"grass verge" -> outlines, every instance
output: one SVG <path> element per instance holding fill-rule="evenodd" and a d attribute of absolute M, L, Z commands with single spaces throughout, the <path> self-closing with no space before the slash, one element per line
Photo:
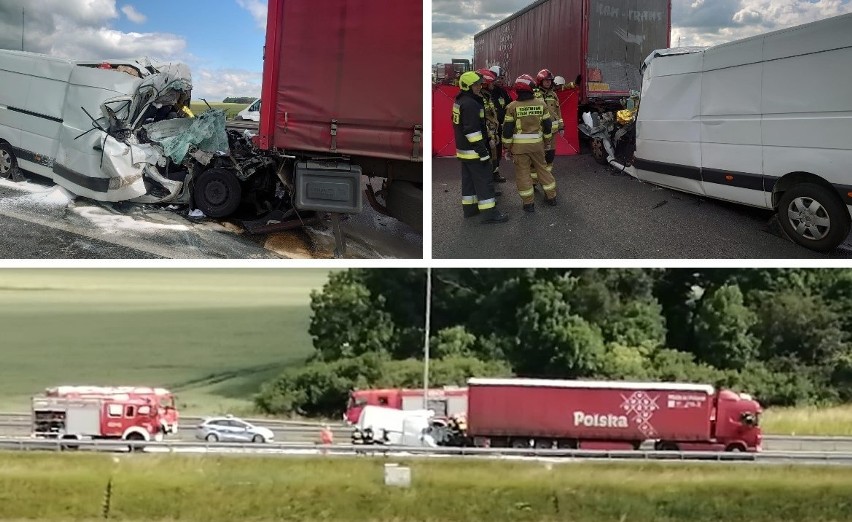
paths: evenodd
<path fill-rule="evenodd" d="M 832 522 L 852 519 L 852 468 L 839 468 L 734 465 L 612 464 L 554 464 L 458 460 L 416 460 L 406 463 L 412 467 L 412 488 L 401 490 L 383 485 L 383 459 L 349 458 L 288 458 L 125 455 L 68 455 L 0 453 L 0 518 L 54 521 L 102 519 L 106 488 L 111 478 L 109 518 L 121 520 L 208 520 L 391 521 L 417 520 L 441 522 L 487 520 L 491 522 L 510 521 L 641 522 L 706 521 L 753 522 L 786 521 Z"/>
<path fill-rule="evenodd" d="M 822 407 L 772 408 L 767 410 L 761 420 L 764 433 L 778 435 L 789 435 L 852 436 L 852 404 L 833 407 Z"/>

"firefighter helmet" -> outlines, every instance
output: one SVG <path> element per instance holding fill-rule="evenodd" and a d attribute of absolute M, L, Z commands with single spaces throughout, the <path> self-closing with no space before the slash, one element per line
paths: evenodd
<path fill-rule="evenodd" d="M 523 74 L 515 80 L 514 89 L 517 91 L 527 91 L 532 92 L 535 87 L 537 86 L 535 80 L 531 76 L 527 74 Z"/>
<path fill-rule="evenodd" d="M 552 73 L 549 69 L 543 69 L 538 72 L 536 79 L 538 84 L 541 84 L 545 80 L 549 80 L 553 81 L 554 77 Z"/>
<path fill-rule="evenodd" d="M 489 68 L 490 71 L 494 73 L 497 78 L 504 78 L 505 76 L 505 72 L 501 67 L 497 65 L 494 65 Z"/>
<path fill-rule="evenodd" d="M 553 80 L 554 84 L 558 86 L 564 86 L 566 82 L 565 81 L 564 77 L 560 76 L 556 76 Z"/>
<path fill-rule="evenodd" d="M 468 91 L 471 86 L 482 82 L 482 76 L 478 73 L 474 71 L 467 71 L 462 74 L 459 79 L 459 85 L 460 89 L 464 91 Z"/>
<path fill-rule="evenodd" d="M 484 84 L 488 85 L 492 83 L 497 80 L 497 75 L 492 71 L 488 69 L 478 69 L 476 72 L 482 77 Z"/>

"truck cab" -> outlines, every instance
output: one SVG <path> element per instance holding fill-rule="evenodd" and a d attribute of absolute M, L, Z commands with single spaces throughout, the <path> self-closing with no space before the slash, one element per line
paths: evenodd
<path fill-rule="evenodd" d="M 753 452 L 761 450 L 762 438 L 762 429 L 759 424 L 762 411 L 761 405 L 748 394 L 739 394 L 730 390 L 720 390 L 718 394 L 715 419 L 715 436 L 719 444 L 723 444 L 728 451 L 744 451 Z"/>

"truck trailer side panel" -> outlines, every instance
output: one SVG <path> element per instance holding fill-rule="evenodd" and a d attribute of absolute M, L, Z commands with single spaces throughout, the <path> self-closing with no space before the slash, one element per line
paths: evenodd
<path fill-rule="evenodd" d="M 303 0 L 270 0 L 265 55 L 259 145 L 264 148 L 331 153 L 405 160 L 422 157 L 422 144 L 415 141 L 415 126 L 422 126 L 422 5 L 417 2 L 390 0 L 337 0 L 319 3 Z"/>
<path fill-rule="evenodd" d="M 595 384 L 588 387 L 569 381 L 553 381 L 570 383 L 564 387 L 539 385 L 469 384 L 468 428 L 471 435 L 481 437 L 514 437 L 636 441 L 657 439 L 685 441 L 705 441 L 711 438 L 711 419 L 714 395 L 710 386 L 678 387 L 668 389 L 664 386 L 611 386 Z"/>
<path fill-rule="evenodd" d="M 582 70 L 582 43 L 585 32 L 583 18 L 583 6 L 586 0 L 577 1 L 557 0 L 541 0 L 476 35 L 474 39 L 474 68 L 480 68 L 498 65 L 505 70 L 507 83 L 511 86 L 520 74 L 529 74 L 534 77 L 540 69 L 547 67 L 556 75 L 562 75 L 569 82 Z"/>
<path fill-rule="evenodd" d="M 499 65 L 507 70 L 507 81 L 511 82 L 519 75 L 524 73 L 534 75 L 543 68 L 547 68 L 571 82 L 580 73 L 583 78 L 581 85 L 581 105 L 595 98 L 620 98 L 641 87 L 640 67 L 643 61 L 654 49 L 667 48 L 670 44 L 671 1 L 667 0 L 541 0 L 476 35 L 474 41 L 474 63 L 477 68 Z"/>

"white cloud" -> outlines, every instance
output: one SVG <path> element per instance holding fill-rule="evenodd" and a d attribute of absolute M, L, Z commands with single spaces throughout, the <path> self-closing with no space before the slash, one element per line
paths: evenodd
<path fill-rule="evenodd" d="M 140 24 L 144 23 L 148 19 L 145 15 L 136 10 L 132 5 L 129 4 L 122 7 L 121 10 L 127 17 L 131 21 L 135 23 Z"/>
<path fill-rule="evenodd" d="M 266 26 L 267 12 L 268 9 L 266 0 L 236 0 L 237 4 L 242 8 L 247 10 L 253 17 L 260 28 L 265 30 Z"/>
<path fill-rule="evenodd" d="M 246 96 L 261 97 L 262 72 L 234 69 L 218 69 L 200 68 L 193 70 L 193 99 L 206 98 L 209 102 L 220 101 L 227 97 L 239 97 Z"/>

